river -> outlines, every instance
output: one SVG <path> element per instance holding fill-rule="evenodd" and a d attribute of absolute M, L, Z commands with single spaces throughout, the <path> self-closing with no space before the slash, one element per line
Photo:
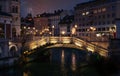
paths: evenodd
<path fill-rule="evenodd" d="M 53 48 L 48 50 L 50 54 L 49 58 L 48 56 L 48 61 L 44 61 L 44 60 L 42 61 L 38 59 L 37 61 L 29 63 L 24 66 L 20 68 L 12 68 L 5 70 L 0 70 L 0 76 L 104 76 L 102 75 L 101 75 L 99 71 L 94 67 L 90 66 L 87 65 L 87 60 L 86 62 L 88 54 L 86 51 L 82 51 L 77 49 L 63 48 Z M 117 74 L 118 75 L 113 74 L 108 76 L 120 76 Z"/>

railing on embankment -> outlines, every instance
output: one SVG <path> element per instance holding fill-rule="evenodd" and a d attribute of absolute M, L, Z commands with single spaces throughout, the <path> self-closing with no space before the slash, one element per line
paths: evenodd
<path fill-rule="evenodd" d="M 72 37 L 46 37 L 42 38 L 39 40 L 32 41 L 28 43 L 30 49 L 34 49 L 40 46 L 42 46 L 48 43 L 61 44 L 75 44 L 77 46 L 84 48 L 86 50 L 99 53 L 101 56 L 106 56 L 104 57 L 108 56 L 108 52 L 107 49 L 101 47 L 93 44 L 89 42 L 87 42 L 78 38 Z"/>

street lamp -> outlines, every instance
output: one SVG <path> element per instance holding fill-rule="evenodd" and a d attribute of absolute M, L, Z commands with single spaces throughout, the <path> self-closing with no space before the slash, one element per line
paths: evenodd
<path fill-rule="evenodd" d="M 94 27 L 90 27 L 91 34 L 90 35 L 90 42 L 92 38 L 91 37 L 93 31 L 93 34 L 96 29 L 95 27 Z"/>
<path fill-rule="evenodd" d="M 110 31 L 111 33 L 112 38 L 115 38 L 116 36 L 116 28 L 115 27 L 111 27 Z"/>
<path fill-rule="evenodd" d="M 77 27 L 79 26 L 75 25 L 74 28 L 75 26 L 75 34 L 77 37 Z"/>
<path fill-rule="evenodd" d="M 53 24 L 52 29 L 52 33 L 54 37 L 54 30 L 55 26 Z"/>
<path fill-rule="evenodd" d="M 26 26 L 22 27 L 25 29 L 26 29 Z"/>
<path fill-rule="evenodd" d="M 60 36 L 60 44 L 62 41 L 62 36 L 66 35 L 65 34 L 65 31 L 61 31 Z"/>
<path fill-rule="evenodd" d="M 61 34 L 64 35 L 65 35 L 65 31 L 62 31 Z"/>
<path fill-rule="evenodd" d="M 77 30 L 76 30 L 78 26 L 76 25 L 75 24 L 73 28 L 72 26 L 71 35 L 72 36 L 76 35 L 77 31 L 76 33 Z"/>
<path fill-rule="evenodd" d="M 77 25 L 73 26 L 76 28 L 77 28 Z"/>
<path fill-rule="evenodd" d="M 73 27 L 71 31 L 72 36 L 76 33 L 76 29 Z"/>

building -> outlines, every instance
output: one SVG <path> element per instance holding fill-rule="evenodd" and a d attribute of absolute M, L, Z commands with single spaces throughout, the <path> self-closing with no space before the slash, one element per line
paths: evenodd
<path fill-rule="evenodd" d="M 0 39 L 11 39 L 12 37 L 12 15 L 4 12 L 0 12 Z"/>
<path fill-rule="evenodd" d="M 60 20 L 61 20 L 67 15 L 73 15 L 73 11 L 71 10 L 59 10 L 55 11 L 52 15 L 51 13 L 51 16 L 49 16 L 49 21 L 50 27 L 52 30 L 55 36 L 61 35 L 60 34 L 59 24 Z M 53 27 L 54 27 L 54 28 L 53 29 Z"/>
<path fill-rule="evenodd" d="M 70 15 L 73 14 L 73 11 L 69 10 L 71 11 L 63 10 L 56 10 L 58 11 L 54 11 L 54 13 L 45 13 L 39 14 L 34 18 L 35 28 L 37 28 L 40 34 L 43 34 L 43 32 L 47 32 L 47 34 L 49 30 L 49 33 L 55 36 L 59 36 L 60 35 L 60 31 L 59 24 L 60 20 L 62 20 L 66 15 Z"/>
<path fill-rule="evenodd" d="M 54 36 L 58 36 L 59 34 L 59 28 L 58 24 L 60 21 L 62 19 L 60 14 L 64 11 L 62 10 L 56 10 L 58 11 L 54 11 L 54 13 L 52 13 L 49 17 L 49 22 L 52 33 Z"/>
<path fill-rule="evenodd" d="M 0 0 L 0 58 L 9 57 L 9 55 L 11 51 L 9 51 L 9 40 L 10 40 L 17 36 L 18 35 L 20 35 L 20 0 Z M 0 63 L 1 65 L 1 61 Z"/>
<path fill-rule="evenodd" d="M 47 34 L 49 30 L 47 29 L 49 29 L 49 25 L 48 18 L 50 15 L 49 13 L 41 13 L 43 14 L 38 14 L 34 19 L 34 24 L 36 29 L 38 30 L 40 36 L 41 35 L 42 35 L 46 33 L 47 31 Z"/>
<path fill-rule="evenodd" d="M 72 36 L 72 34 L 73 34 L 71 29 L 73 28 L 74 16 L 72 15 L 66 15 L 62 20 L 61 19 L 59 23 L 60 35 L 68 36 Z"/>
<path fill-rule="evenodd" d="M 114 21 L 118 18 L 120 18 L 120 12 L 119 14 L 120 10 L 119 8 L 120 6 L 120 0 L 94 0 L 92 1 L 91 1 L 83 3 L 77 4 L 74 9 L 75 11 L 75 24 L 78 25 L 77 33 L 77 37 L 78 36 L 85 39 L 90 40 L 104 40 L 102 41 L 106 40 L 105 41 L 109 39 L 110 38 L 115 38 L 116 36 L 116 21 Z"/>
<path fill-rule="evenodd" d="M 13 24 L 12 28 L 13 32 L 13 36 L 21 35 L 20 34 L 20 0 L 0 0 L 0 11 L 5 12 L 12 15 L 12 26 Z"/>

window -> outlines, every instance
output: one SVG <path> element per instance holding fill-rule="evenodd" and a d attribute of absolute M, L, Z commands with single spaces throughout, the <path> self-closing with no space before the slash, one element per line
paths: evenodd
<path fill-rule="evenodd" d="M 101 25 L 101 22 L 99 22 L 99 25 Z"/>
<path fill-rule="evenodd" d="M 107 14 L 107 18 L 110 18 L 110 14 Z"/>
<path fill-rule="evenodd" d="M 106 31 L 109 31 L 109 27 L 108 28 L 107 26 Z"/>
<path fill-rule="evenodd" d="M 70 32 L 70 26 L 67 26 L 67 32 Z"/>
<path fill-rule="evenodd" d="M 81 29 L 79 29 L 79 32 L 81 32 Z"/>
<path fill-rule="evenodd" d="M 105 31 L 105 28 L 102 28 L 102 31 Z"/>
<path fill-rule="evenodd" d="M 115 21 L 112 21 L 112 24 L 115 24 Z"/>
<path fill-rule="evenodd" d="M 15 13 L 18 13 L 18 6 L 16 6 L 15 9 Z"/>
<path fill-rule="evenodd" d="M 12 6 L 12 13 L 15 13 L 15 6 Z"/>
<path fill-rule="evenodd" d="M 97 13 L 97 10 L 94 10 L 94 13 Z"/>
<path fill-rule="evenodd" d="M 115 17 L 115 13 L 112 13 L 112 17 Z"/>
<path fill-rule="evenodd" d="M 101 17 L 99 14 L 98 18 L 100 19 Z"/>
<path fill-rule="evenodd" d="M 12 6 L 12 13 L 18 13 L 18 6 Z"/>
<path fill-rule="evenodd" d="M 98 12 L 101 12 L 101 9 L 99 9 Z"/>
<path fill-rule="evenodd" d="M 115 11 L 116 9 L 116 5 L 113 5 L 112 7 L 112 11 Z"/>
<path fill-rule="evenodd" d="M 107 21 L 107 24 L 110 24 L 110 21 Z"/>
<path fill-rule="evenodd" d="M 102 16 L 104 20 L 105 16 L 105 15 Z"/>
<path fill-rule="evenodd" d="M 105 24 L 104 20 L 102 24 L 105 25 Z"/>
<path fill-rule="evenodd" d="M 102 8 L 102 11 L 105 12 L 106 10 L 106 8 Z"/>
<path fill-rule="evenodd" d="M 101 31 L 101 28 L 98 28 L 98 31 Z"/>

